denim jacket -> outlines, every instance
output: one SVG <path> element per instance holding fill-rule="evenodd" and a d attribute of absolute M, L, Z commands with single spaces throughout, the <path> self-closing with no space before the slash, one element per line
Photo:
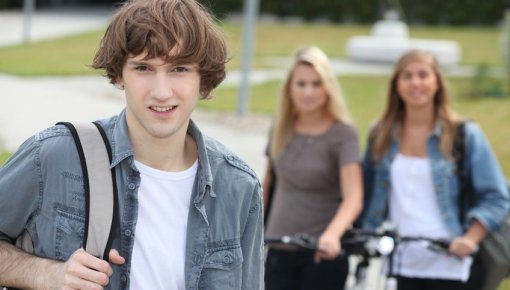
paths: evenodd
<path fill-rule="evenodd" d="M 427 153 L 431 166 L 434 189 L 440 212 L 441 218 L 452 236 L 460 236 L 467 228 L 472 218 L 476 219 L 489 231 L 497 229 L 508 213 L 510 205 L 509 195 L 504 176 L 488 142 L 480 128 L 474 122 L 467 122 L 465 128 L 465 167 L 470 174 L 477 202 L 475 206 L 466 211 L 465 224 L 461 225 L 459 209 L 459 181 L 456 172 L 456 163 L 454 159 L 444 157 L 439 149 L 441 129 L 439 123 L 427 140 Z M 361 216 L 362 228 L 374 230 L 388 217 L 388 201 L 391 189 L 390 178 L 390 166 L 399 150 L 399 140 L 395 137 L 388 151 L 379 162 L 374 162 L 371 156 L 372 144 L 368 144 L 363 161 L 364 187 L 365 195 L 363 212 Z"/>
<path fill-rule="evenodd" d="M 218 142 L 204 136 L 191 120 L 187 131 L 197 143 L 199 165 L 192 193 L 188 222 L 185 269 L 185 289 L 263 289 L 263 221 L 260 183 L 251 168 Z M 12 241 L 24 231 L 29 233 L 34 243 L 34 255 L 65 261 L 76 250 L 82 246 L 85 225 L 83 177 L 74 142 L 68 129 L 59 124 L 29 138 L 0 170 L 0 239 Z M 137 215 L 137 193 L 140 183 L 140 175 L 134 164 L 134 157 L 128 134 L 124 111 L 119 116 L 100 121 L 112 146 L 112 167 L 116 167 L 116 176 L 119 205 L 119 224 L 114 225 L 114 236 L 112 248 L 117 249 L 126 260 L 124 266 L 113 265 L 114 272 L 106 289 L 129 289 L 129 276 Z M 172 247 L 172 241 L 168 241 L 168 246 Z"/>

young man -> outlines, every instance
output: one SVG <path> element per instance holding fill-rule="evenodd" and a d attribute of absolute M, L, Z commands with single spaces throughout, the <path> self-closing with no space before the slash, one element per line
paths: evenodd
<path fill-rule="evenodd" d="M 106 262 L 82 250 L 85 222 L 85 201 L 79 157 L 69 130 L 59 124 L 29 138 L 0 171 L 0 285 L 28 289 L 263 289 L 263 222 L 260 185 L 254 172 L 221 144 L 202 135 L 190 117 L 198 99 L 209 98 L 210 92 L 225 78 L 226 46 L 210 15 L 195 0 L 133 0 L 124 4 L 115 15 L 103 38 L 93 63 L 94 68 L 104 69 L 111 82 L 126 92 L 126 108 L 119 115 L 100 122 L 112 147 L 112 165 L 116 170 L 116 183 L 119 204 L 118 223 L 115 227 L 112 249 Z M 25 230 L 34 242 L 34 255 L 26 253 L 11 245 Z"/>

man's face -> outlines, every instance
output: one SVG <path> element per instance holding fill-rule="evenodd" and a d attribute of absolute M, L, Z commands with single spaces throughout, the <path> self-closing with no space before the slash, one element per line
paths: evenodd
<path fill-rule="evenodd" d="M 200 77 L 197 65 L 193 64 L 174 65 L 170 63 L 165 63 L 163 59 L 159 58 L 144 60 L 145 53 L 136 56 L 130 55 L 127 59 L 122 71 L 122 76 L 117 83 L 124 86 L 127 106 L 126 111 L 126 116 L 131 139 L 135 135 L 138 140 L 150 141 L 150 139 L 169 139 L 176 135 L 185 135 L 191 114 L 199 98 L 200 84 Z"/>

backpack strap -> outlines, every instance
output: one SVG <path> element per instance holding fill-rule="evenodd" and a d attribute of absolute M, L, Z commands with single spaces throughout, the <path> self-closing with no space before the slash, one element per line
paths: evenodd
<path fill-rule="evenodd" d="M 84 183 L 86 210 L 85 229 L 83 244 L 84 249 L 89 253 L 97 257 L 107 260 L 113 236 L 111 232 L 117 205 L 115 174 L 114 169 L 110 169 L 111 159 L 111 150 L 110 145 L 102 128 L 98 123 L 88 123 L 72 124 L 68 122 L 61 122 L 56 124 L 64 125 L 69 129 L 73 137 L 79 155 L 82 171 Z"/>
<path fill-rule="evenodd" d="M 456 172 L 458 177 L 459 183 L 459 194 L 458 198 L 459 202 L 459 218 L 462 226 L 464 226 L 467 207 L 471 207 L 475 204 L 476 200 L 475 201 L 476 196 L 475 196 L 471 182 L 469 170 L 465 166 L 466 151 L 465 140 L 465 129 L 467 121 L 461 121 L 457 126 L 456 133 L 454 138 L 453 147 L 453 156 L 456 162 Z"/>

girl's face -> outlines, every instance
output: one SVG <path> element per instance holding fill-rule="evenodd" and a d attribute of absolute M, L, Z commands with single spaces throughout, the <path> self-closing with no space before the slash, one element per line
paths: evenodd
<path fill-rule="evenodd" d="M 290 86 L 290 90 L 291 100 L 296 110 L 301 114 L 319 113 L 323 111 L 328 100 L 328 96 L 321 78 L 319 75 L 311 65 L 303 64 L 298 64 L 293 70 Z"/>
<path fill-rule="evenodd" d="M 431 65 L 425 61 L 415 60 L 406 65 L 397 78 L 397 90 L 400 97 L 405 104 L 407 108 L 433 106 L 434 102 L 434 97 L 438 89 L 438 81 L 437 76 Z"/>

